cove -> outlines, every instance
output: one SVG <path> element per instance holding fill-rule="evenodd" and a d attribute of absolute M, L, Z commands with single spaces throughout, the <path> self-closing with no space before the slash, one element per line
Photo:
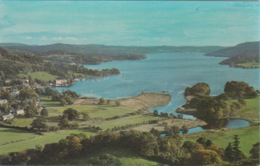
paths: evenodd
<path fill-rule="evenodd" d="M 156 109 L 160 112 L 164 112 L 176 114 L 175 111 L 178 107 L 182 106 L 185 102 L 183 95 L 184 90 L 187 86 L 191 86 L 199 82 L 206 82 L 211 88 L 211 95 L 217 95 L 223 93 L 225 83 L 232 80 L 239 81 L 243 81 L 257 88 L 259 84 L 259 68 L 255 69 L 249 69 L 231 68 L 225 65 L 219 65 L 218 63 L 224 59 L 223 57 L 212 57 L 204 56 L 203 53 L 193 52 L 188 53 L 159 53 L 146 55 L 147 58 L 143 60 L 131 61 L 116 61 L 103 63 L 99 65 L 86 65 L 86 67 L 94 69 L 117 68 L 121 71 L 121 74 L 97 79 L 91 79 L 80 81 L 70 87 L 61 87 L 53 88 L 59 91 L 66 90 L 72 90 L 83 96 L 91 96 L 91 97 L 115 99 L 136 96 L 142 92 L 155 92 L 168 91 L 172 97 L 172 99 L 167 106 L 158 107 L 151 110 L 152 111 Z M 185 115 L 184 118 L 194 118 L 191 116 Z"/>
<path fill-rule="evenodd" d="M 250 124 L 247 120 L 239 119 L 230 119 L 227 124 L 222 127 L 225 128 L 230 128 L 228 129 L 240 128 L 249 126 Z M 189 129 L 188 134 L 191 134 L 201 132 L 207 130 L 202 128 L 202 127 L 197 127 Z"/>

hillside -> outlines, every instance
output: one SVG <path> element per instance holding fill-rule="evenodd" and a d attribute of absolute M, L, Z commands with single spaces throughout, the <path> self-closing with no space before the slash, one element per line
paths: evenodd
<path fill-rule="evenodd" d="M 232 67 L 251 68 L 255 68 L 260 67 L 259 58 L 259 54 L 260 42 L 247 42 L 245 43 L 239 44 L 233 47 L 231 47 L 223 49 L 218 50 L 214 52 L 208 53 L 205 55 L 210 56 L 229 57 L 229 58 L 224 60 L 220 62 L 220 64 L 229 65 Z"/>
<path fill-rule="evenodd" d="M 235 46 L 222 49 L 217 50 L 217 51 L 212 52 L 205 54 L 208 56 L 228 57 L 243 56 L 259 56 L 259 52 L 260 42 L 258 41 L 256 42 L 248 42 L 239 44 Z"/>
<path fill-rule="evenodd" d="M 57 77 L 62 78 L 71 79 L 83 77 L 95 77 L 116 74 L 120 73 L 118 69 L 105 69 L 101 71 L 89 69 L 79 65 L 65 63 L 65 60 L 57 61 L 53 61 L 38 55 L 32 52 L 16 50 L 7 50 L 0 47 L 0 72 L 1 74 L 0 81 L 4 81 L 6 79 L 15 79 L 19 76 L 33 76 L 36 74 L 42 73 L 45 77 L 47 75 L 53 78 Z M 46 81 L 45 79 L 40 81 Z"/>
<path fill-rule="evenodd" d="M 144 47 L 140 46 L 141 47 L 135 46 L 111 46 L 90 44 L 88 45 L 82 45 L 62 44 L 60 43 L 48 45 L 28 45 L 16 43 L 2 43 L 0 46 L 1 47 L 12 50 L 28 51 L 42 56 L 46 59 L 47 58 L 50 60 L 61 61 L 59 60 L 65 61 L 69 63 L 74 62 L 74 63 L 89 64 L 98 64 L 104 62 L 118 60 L 137 60 L 145 58 L 144 54 L 150 53 L 169 52 L 211 52 L 222 48 L 224 47 L 212 46 L 201 47 L 185 46 L 178 47 L 174 46 L 149 46 Z"/>

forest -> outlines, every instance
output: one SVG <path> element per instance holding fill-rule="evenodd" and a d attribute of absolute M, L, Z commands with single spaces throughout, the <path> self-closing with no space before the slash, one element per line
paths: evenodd
<path fill-rule="evenodd" d="M 11 79 L 18 78 L 19 73 L 25 74 L 37 72 L 42 71 L 46 72 L 59 78 L 74 79 L 74 78 L 97 77 L 105 76 L 109 75 L 118 74 L 121 72 L 119 70 L 114 68 L 112 69 L 104 69 L 100 71 L 96 70 L 89 69 L 78 63 L 67 63 L 63 61 L 54 61 L 51 59 L 45 58 L 36 54 L 30 52 L 20 51 L 12 51 L 0 48 L 0 59 L 1 57 L 0 66 L 0 81 L 3 81 L 7 79 Z"/>

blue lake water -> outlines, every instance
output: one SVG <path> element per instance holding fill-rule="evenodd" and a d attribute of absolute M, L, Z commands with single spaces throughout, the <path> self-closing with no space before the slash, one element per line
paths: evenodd
<path fill-rule="evenodd" d="M 242 119 L 232 119 L 230 120 L 229 120 L 228 124 L 223 127 L 226 128 L 231 128 L 229 129 L 236 128 L 240 128 L 249 126 L 251 124 L 247 121 Z M 189 129 L 188 133 L 190 134 L 195 133 L 201 132 L 206 130 L 201 127 L 196 127 L 194 128 Z"/>
<path fill-rule="evenodd" d="M 109 62 L 98 65 L 86 65 L 86 67 L 94 69 L 117 68 L 121 71 L 120 75 L 111 76 L 103 78 L 86 80 L 77 82 L 76 84 L 70 87 L 60 87 L 55 89 L 61 91 L 70 89 L 84 96 L 91 96 L 101 98 L 99 97 L 114 99 L 135 96 L 143 92 L 160 92 L 166 90 L 172 95 L 172 99 L 168 105 L 160 107 L 154 108 L 160 111 L 176 114 L 175 110 L 186 102 L 183 96 L 184 91 L 187 86 L 191 86 L 199 82 L 204 82 L 209 84 L 211 88 L 211 95 L 217 95 L 223 93 L 225 82 L 234 80 L 246 82 L 258 89 L 260 81 L 259 78 L 260 69 L 249 69 L 231 68 L 226 65 L 220 65 L 217 63 L 226 58 L 220 57 L 211 57 L 205 56 L 201 53 L 191 52 L 193 53 L 167 53 L 149 54 L 146 59 L 135 61 L 119 61 Z M 184 118 L 194 118 L 191 116 L 185 115 Z"/>

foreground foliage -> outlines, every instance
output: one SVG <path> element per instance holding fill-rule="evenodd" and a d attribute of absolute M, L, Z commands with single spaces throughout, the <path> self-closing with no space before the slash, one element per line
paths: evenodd
<path fill-rule="evenodd" d="M 120 133 L 106 132 L 100 133 L 92 137 L 87 138 L 84 134 L 74 134 L 69 136 L 65 139 L 61 140 L 57 143 L 46 144 L 44 147 L 38 147 L 34 149 L 30 149 L 20 152 L 14 152 L 0 156 L 0 164 L 7 165 L 38 165 L 61 164 L 68 160 L 72 160 L 80 157 L 91 158 L 91 154 L 99 151 L 105 148 L 124 148 L 133 152 L 143 157 L 162 163 L 171 165 L 175 164 L 180 165 L 206 165 L 210 164 L 221 165 L 230 163 L 229 158 L 227 158 L 223 149 L 216 146 L 209 140 L 204 140 L 204 138 L 197 139 L 197 142 L 191 142 L 189 141 L 183 142 L 181 137 L 177 134 L 166 137 L 158 137 L 148 132 L 141 132 L 130 130 L 132 131 L 121 131 Z M 87 160 L 89 165 L 98 163 L 102 165 L 112 165 L 120 165 L 120 161 L 115 157 L 108 154 Z M 247 162 L 252 162 L 256 155 L 255 152 L 258 146 L 256 144 L 253 148 L 251 158 L 247 159 Z M 234 137 L 234 154 L 239 148 L 239 143 Z M 240 165 L 240 158 L 234 158 L 232 162 Z"/>

